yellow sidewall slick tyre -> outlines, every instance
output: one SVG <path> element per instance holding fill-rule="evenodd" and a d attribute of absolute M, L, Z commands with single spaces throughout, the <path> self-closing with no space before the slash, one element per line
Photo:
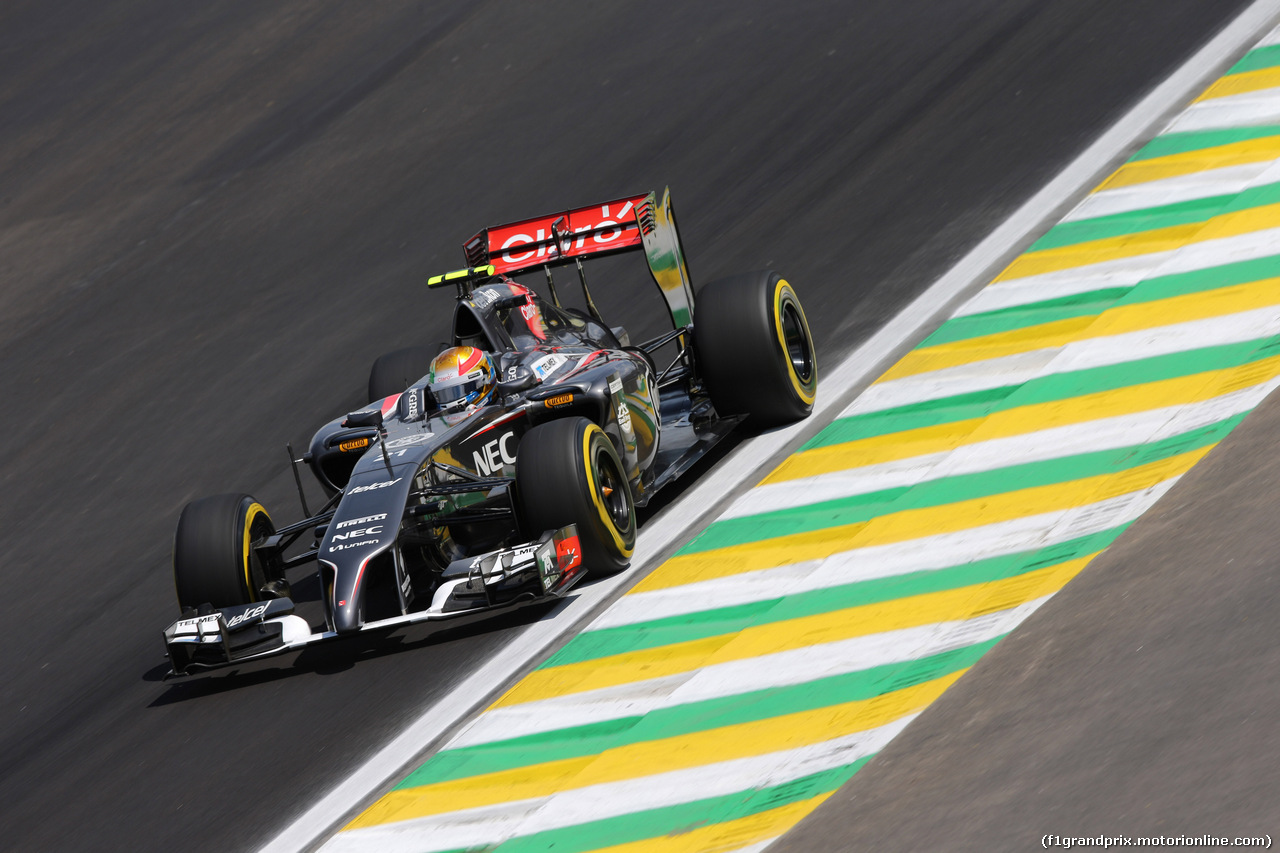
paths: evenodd
<path fill-rule="evenodd" d="M 263 562 L 254 551 L 254 543 L 275 533 L 275 528 L 265 508 L 250 496 L 243 494 L 225 494 L 208 497 L 189 503 L 182 511 L 175 536 L 173 558 L 175 586 L 180 608 L 184 610 L 208 604 L 216 608 L 233 606 L 258 600 L 261 587 L 282 574 Z"/>
<path fill-rule="evenodd" d="M 375 403 L 394 394 L 399 394 L 428 373 L 433 359 L 445 347 L 441 345 L 437 347 L 420 346 L 410 347 L 384 354 L 377 359 L 371 368 L 368 384 L 369 403 Z"/>
<path fill-rule="evenodd" d="M 606 575 L 627 568 L 635 546 L 636 524 L 633 499 L 619 457 L 608 436 L 599 426 L 584 418 L 570 417 L 540 425 L 527 432 L 518 449 L 516 465 L 517 490 L 523 533 L 531 539 L 570 523 L 577 524 L 586 570 Z"/>
<path fill-rule="evenodd" d="M 817 393 L 818 373 L 812 335 L 795 289 L 775 271 L 761 271 L 716 280 L 703 287 L 696 297 L 693 339 L 697 364 L 717 412 L 723 416 L 747 414 L 754 426 L 770 426 L 802 419 L 811 412 Z"/>

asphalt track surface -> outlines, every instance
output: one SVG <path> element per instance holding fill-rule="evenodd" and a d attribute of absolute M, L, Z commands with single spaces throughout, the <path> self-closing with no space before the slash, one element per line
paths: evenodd
<path fill-rule="evenodd" d="M 511 625 L 435 638 L 409 632 L 398 645 L 343 646 L 180 683 L 162 684 L 159 630 L 176 615 L 167 555 L 182 503 L 209 492 L 248 490 L 286 519 L 296 505 L 282 444 L 304 442 L 318 423 L 360 404 L 368 366 L 383 350 L 444 338 L 449 300 L 423 292 L 424 275 L 461 265 L 460 242 L 485 224 L 671 185 L 694 278 L 774 265 L 799 285 L 826 364 L 856 344 L 929 283 L 1244 5 L 1222 0 L 1103 0 L 660 5 L 467 3 L 399 4 L 75 2 L 0 5 L 0 398 L 9 401 L 9 436 L 0 471 L 5 582 L 0 717 L 0 823 L 8 850 L 253 849 L 506 641 Z M 662 327 L 659 296 L 639 278 L 598 283 L 597 302 L 639 336 Z"/>

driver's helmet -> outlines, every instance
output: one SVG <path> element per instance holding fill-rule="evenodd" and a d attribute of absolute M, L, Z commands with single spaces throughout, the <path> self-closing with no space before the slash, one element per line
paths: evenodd
<path fill-rule="evenodd" d="M 491 361 L 484 351 L 470 346 L 456 346 L 442 352 L 432 361 L 428 377 L 429 388 L 437 404 L 444 411 L 456 410 L 481 405 L 492 395 L 496 384 L 496 374 Z"/>

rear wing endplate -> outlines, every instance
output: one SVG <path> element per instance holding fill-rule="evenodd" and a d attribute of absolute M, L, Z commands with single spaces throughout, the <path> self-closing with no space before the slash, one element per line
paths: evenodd
<path fill-rule="evenodd" d="M 469 270 L 489 266 L 495 274 L 510 274 L 577 261 L 587 257 L 643 248 L 653 278 L 660 288 L 676 329 L 692 324 L 694 298 L 668 188 L 659 202 L 654 192 L 493 227 L 480 231 L 463 246 Z"/>

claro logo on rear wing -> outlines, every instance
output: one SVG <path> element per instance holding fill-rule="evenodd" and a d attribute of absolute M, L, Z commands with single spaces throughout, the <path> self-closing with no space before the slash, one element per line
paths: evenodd
<path fill-rule="evenodd" d="M 488 228 L 479 232 L 464 244 L 464 251 L 469 268 L 493 267 L 489 274 L 511 274 L 597 255 L 632 249 L 643 249 L 651 272 L 667 303 L 676 329 L 690 325 L 693 314 L 693 293 L 674 216 L 668 188 L 659 200 L 653 192 Z"/>
<path fill-rule="evenodd" d="M 539 266 L 550 261 L 582 257 L 634 247 L 643 243 L 635 209 L 649 198 L 649 194 L 538 217 L 481 231 L 465 244 L 464 250 L 470 265 L 492 264 L 497 273 L 511 273 Z"/>

